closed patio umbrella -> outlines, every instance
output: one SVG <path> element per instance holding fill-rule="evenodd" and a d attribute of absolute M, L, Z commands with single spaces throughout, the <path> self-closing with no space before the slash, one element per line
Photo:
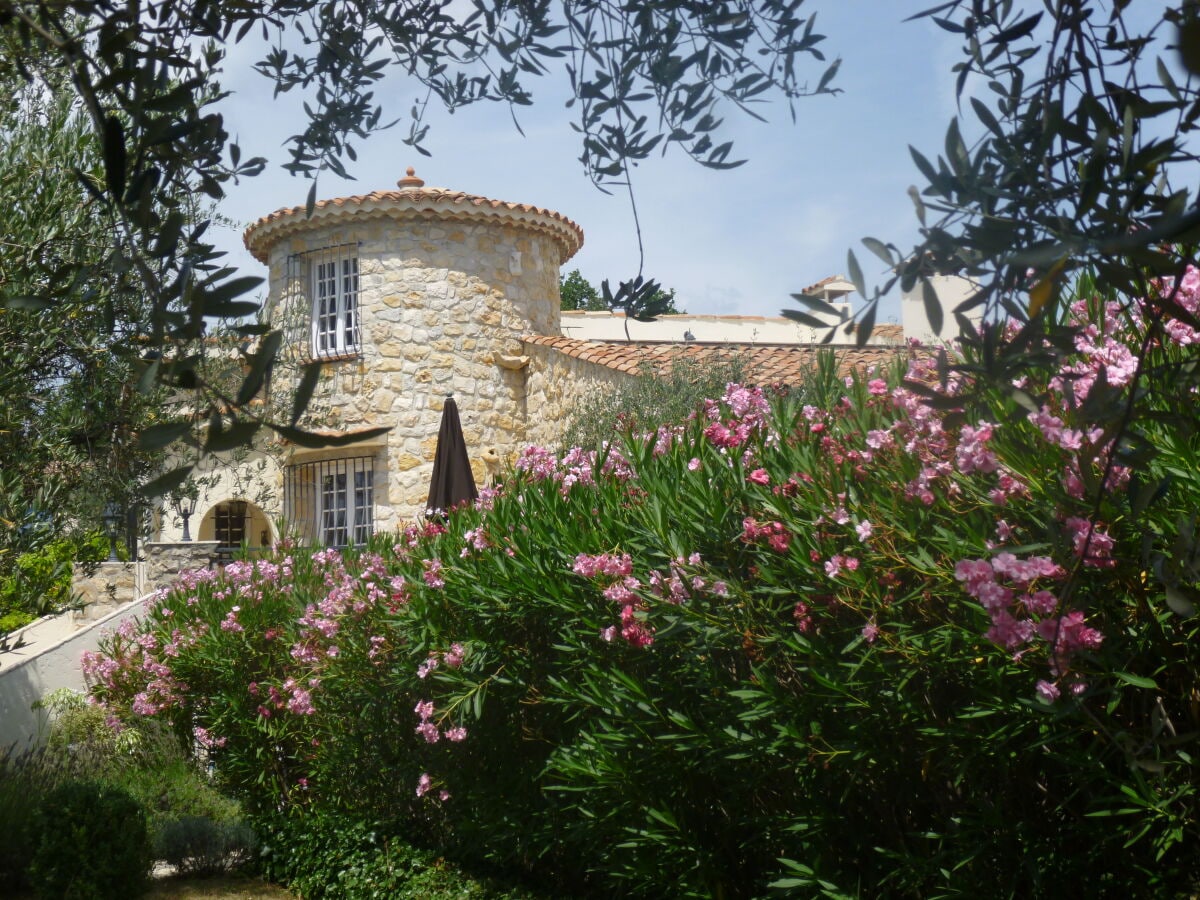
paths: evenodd
<path fill-rule="evenodd" d="M 465 501 L 474 501 L 478 495 L 469 462 L 457 406 L 452 396 L 448 396 L 444 404 L 435 452 L 427 510 L 434 511 L 448 510 Z"/>

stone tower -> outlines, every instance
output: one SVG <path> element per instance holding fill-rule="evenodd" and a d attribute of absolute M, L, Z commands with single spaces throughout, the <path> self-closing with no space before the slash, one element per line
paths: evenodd
<path fill-rule="evenodd" d="M 425 186 L 410 168 L 397 189 L 317 202 L 310 217 L 303 206 L 278 210 L 249 226 L 243 239 L 250 252 L 269 267 L 269 312 L 288 337 L 286 356 L 277 369 L 273 391 L 298 375 L 306 363 L 319 362 L 320 378 L 303 425 L 333 435 L 386 426 L 387 433 L 366 443 L 312 450 L 287 445 L 278 457 L 283 485 L 283 514 L 312 539 L 327 544 L 357 543 L 368 532 L 394 527 L 424 512 L 441 409 L 448 394 L 456 398 L 477 483 L 485 478 L 485 460 L 511 456 L 528 433 L 521 335 L 560 335 L 559 269 L 583 245 L 582 229 L 563 215 L 543 208 Z"/>

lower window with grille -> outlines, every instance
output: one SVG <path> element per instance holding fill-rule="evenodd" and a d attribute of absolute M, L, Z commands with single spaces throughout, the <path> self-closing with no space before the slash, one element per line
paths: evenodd
<path fill-rule="evenodd" d="M 304 463 L 289 467 L 285 490 L 285 513 L 290 525 L 297 530 L 307 542 L 335 548 L 365 544 L 374 531 L 373 457 L 356 457 Z"/>

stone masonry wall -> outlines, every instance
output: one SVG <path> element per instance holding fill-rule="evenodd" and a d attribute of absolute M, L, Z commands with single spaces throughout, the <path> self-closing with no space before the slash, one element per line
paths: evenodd
<path fill-rule="evenodd" d="M 143 545 L 145 560 L 145 577 L 143 590 L 147 593 L 172 585 L 180 573 L 187 570 L 204 568 L 208 566 L 218 546 L 217 541 L 194 541 L 190 542 L 148 542 Z"/>
<path fill-rule="evenodd" d="M 526 403 L 530 413 L 526 442 L 556 448 L 566 421 L 576 399 L 594 392 L 607 392 L 620 385 L 632 382 L 635 377 L 591 362 L 568 356 L 552 348 L 535 344 L 524 344 L 522 352 L 530 358 L 526 371 L 527 386 Z"/>
<path fill-rule="evenodd" d="M 76 564 L 71 588 L 81 607 L 70 612 L 72 622 L 80 624 L 98 620 L 119 607 L 135 599 L 136 587 L 136 564 L 131 562 L 105 562 L 98 564 L 89 574 L 86 567 Z"/>
<path fill-rule="evenodd" d="M 511 456 L 527 439 L 531 411 L 525 397 L 525 374 L 511 360 L 522 352 L 518 337 L 525 333 L 558 334 L 560 315 L 558 292 L 560 249 L 551 236 L 504 221 L 461 221 L 411 215 L 324 224 L 281 240 L 270 252 L 270 289 L 273 303 L 293 293 L 287 266 L 288 256 L 348 243 L 358 243 L 361 358 L 327 362 L 304 424 L 311 428 L 344 431 L 387 425 L 392 428 L 375 454 L 375 522 L 377 531 L 402 525 L 424 511 L 441 412 L 447 394 L 455 395 L 477 483 L 486 477 L 485 459 Z M 295 333 L 301 348 L 308 339 L 308 302 L 294 310 L 278 309 L 278 316 L 298 323 Z M 291 454 L 289 461 L 364 453 L 349 449 L 343 453 Z"/>

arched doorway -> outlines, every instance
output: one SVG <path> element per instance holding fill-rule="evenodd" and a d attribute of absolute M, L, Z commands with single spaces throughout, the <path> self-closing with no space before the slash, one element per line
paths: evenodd
<path fill-rule="evenodd" d="M 229 559 L 243 546 L 254 552 L 262 552 L 270 547 L 275 533 L 268 518 L 261 508 L 247 500 L 232 498 L 215 503 L 204 515 L 199 526 L 197 538 L 201 541 L 214 541 L 218 543 L 217 554 L 219 558 Z"/>

